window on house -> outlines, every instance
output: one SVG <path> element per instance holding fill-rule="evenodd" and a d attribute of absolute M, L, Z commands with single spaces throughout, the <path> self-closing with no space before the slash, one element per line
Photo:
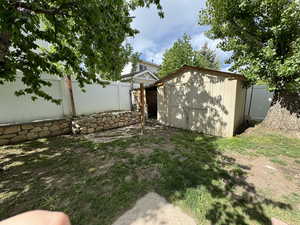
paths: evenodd
<path fill-rule="evenodd" d="M 142 71 L 147 69 L 148 68 L 144 65 L 140 64 L 139 66 L 139 70 Z"/>

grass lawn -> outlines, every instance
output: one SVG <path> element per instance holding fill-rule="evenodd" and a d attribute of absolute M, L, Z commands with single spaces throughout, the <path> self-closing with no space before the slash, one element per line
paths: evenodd
<path fill-rule="evenodd" d="M 0 187 L 0 220 L 18 213 L 33 209 L 43 209 L 64 211 L 69 215 L 74 225 L 110 225 L 142 196 L 151 191 L 155 191 L 183 209 L 201 224 L 271 224 L 270 218 L 274 217 L 292 225 L 300 224 L 300 140 L 292 139 L 273 134 L 259 133 L 230 138 L 219 138 L 201 135 L 197 133 L 162 127 L 148 129 L 144 136 L 135 136 L 106 143 L 96 143 L 88 140 L 66 136 L 36 140 L 16 145 L 0 147 Z M 278 181 L 289 187 L 285 190 L 277 189 Z M 266 186 L 264 181 L 269 175 L 271 186 Z"/>

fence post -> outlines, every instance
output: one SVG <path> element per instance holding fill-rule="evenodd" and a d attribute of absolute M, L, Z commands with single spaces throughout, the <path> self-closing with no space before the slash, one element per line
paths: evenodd
<path fill-rule="evenodd" d="M 72 82 L 70 75 L 67 75 L 67 86 L 69 94 L 71 105 L 71 112 L 73 117 L 76 116 L 76 111 L 74 99 L 73 93 Z"/>
<path fill-rule="evenodd" d="M 141 132 L 142 136 L 144 134 L 144 130 L 145 116 L 145 108 L 144 93 L 144 84 L 142 83 L 140 83 L 140 99 L 141 107 L 140 105 L 141 115 Z"/>
<path fill-rule="evenodd" d="M 250 99 L 248 113 L 248 117 L 247 115 L 248 119 L 251 119 L 251 114 L 250 116 L 251 110 L 253 97 L 254 85 L 252 85 Z"/>
<path fill-rule="evenodd" d="M 119 110 L 121 110 L 121 105 L 120 92 L 121 84 L 118 80 L 117 83 L 117 92 L 118 106 Z"/>

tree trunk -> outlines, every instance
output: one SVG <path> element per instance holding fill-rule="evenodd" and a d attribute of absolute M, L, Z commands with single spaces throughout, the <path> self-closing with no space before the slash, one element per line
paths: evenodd
<path fill-rule="evenodd" d="M 8 52 L 10 44 L 10 33 L 6 32 L 1 32 L 0 35 L 0 63 L 5 61 L 5 57 Z"/>
<path fill-rule="evenodd" d="M 261 125 L 264 127 L 272 129 L 277 129 L 291 131 L 300 132 L 300 93 L 289 93 L 285 91 L 275 92 L 270 108 L 265 119 Z"/>

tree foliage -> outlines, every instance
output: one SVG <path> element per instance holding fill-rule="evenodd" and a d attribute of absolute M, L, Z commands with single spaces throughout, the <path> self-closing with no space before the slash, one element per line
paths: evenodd
<path fill-rule="evenodd" d="M 220 62 L 217 58 L 215 51 L 211 49 L 208 47 L 208 43 L 206 42 L 201 48 L 199 51 L 199 55 L 203 56 L 207 62 L 208 65 L 205 67 L 215 69 L 220 69 Z"/>
<path fill-rule="evenodd" d="M 191 37 L 186 34 L 184 34 L 183 38 L 176 41 L 171 48 L 166 51 L 163 56 L 163 62 L 160 69 L 159 74 L 160 77 L 163 77 L 175 71 L 184 65 L 196 66 L 214 69 L 219 69 L 220 64 L 216 57 L 216 55 L 214 51 L 208 48 L 208 45 L 206 44 L 199 50 L 194 50 L 191 44 Z"/>
<path fill-rule="evenodd" d="M 287 91 L 293 93 L 299 91 L 300 87 L 300 4 L 298 0 L 257 0 L 253 1 L 245 0 L 207 0 L 205 9 L 200 12 L 200 25 L 210 25 L 211 29 L 208 33 L 209 38 L 221 39 L 220 48 L 226 51 L 232 51 L 233 54 L 229 61 L 232 65 L 231 71 L 237 71 L 245 75 L 252 84 L 260 80 L 266 81 L 270 88 L 278 92 Z"/>
<path fill-rule="evenodd" d="M 123 43 L 126 38 L 135 35 L 138 31 L 130 27 L 132 19 L 130 12 L 138 7 L 149 7 L 152 3 L 157 6 L 159 15 L 163 16 L 159 0 L 36 0 L 0 0 L 0 84 L 15 80 L 18 71 L 22 76 L 22 81 L 27 88 L 16 91 L 16 95 L 31 94 L 33 99 L 40 97 L 57 103 L 58 99 L 54 99 L 43 90 L 43 86 L 51 86 L 49 82 L 43 79 L 43 73 L 61 77 L 72 74 L 83 88 L 85 84 L 96 83 L 103 84 L 102 79 L 118 79 L 123 67 L 128 61 L 131 48 Z"/>
<path fill-rule="evenodd" d="M 130 73 L 134 73 L 134 72 L 138 71 L 138 64 L 140 60 L 141 54 L 140 52 L 135 52 L 131 54 L 130 61 L 132 63 L 132 67 Z"/>

